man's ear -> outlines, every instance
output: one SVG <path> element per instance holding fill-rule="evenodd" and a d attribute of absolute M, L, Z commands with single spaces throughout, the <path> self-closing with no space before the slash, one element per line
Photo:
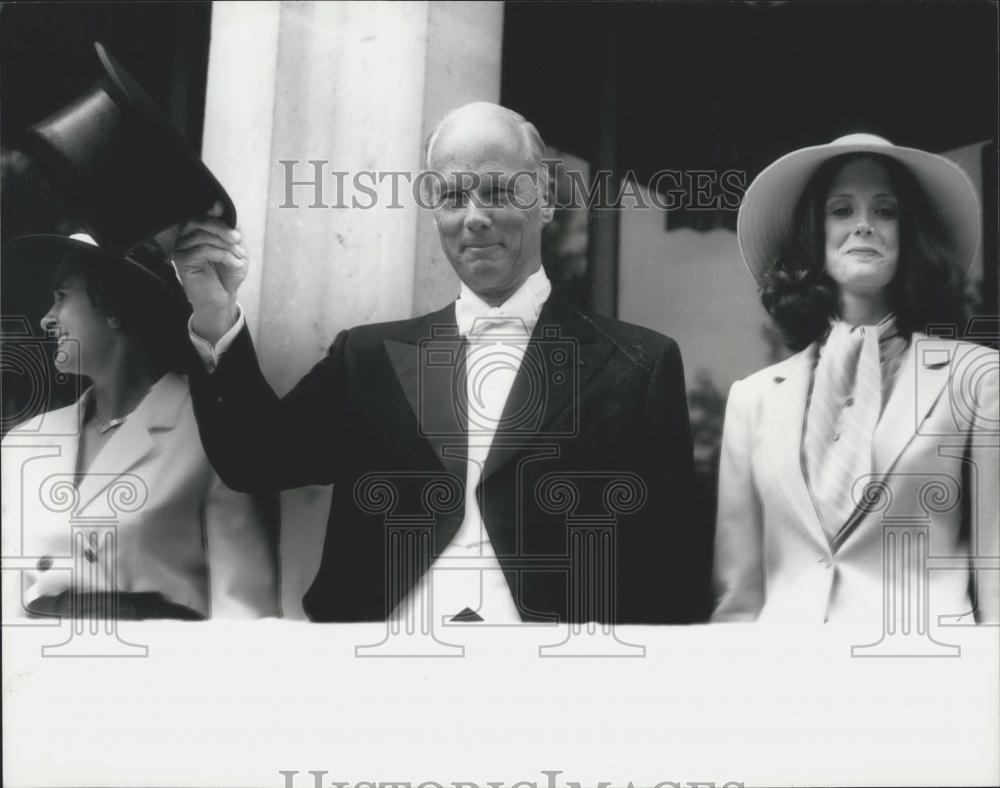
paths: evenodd
<path fill-rule="evenodd" d="M 544 179 L 545 189 L 539 189 L 540 196 L 542 200 L 541 211 L 541 220 L 543 225 L 547 224 L 553 220 L 555 209 L 555 189 L 556 191 L 555 175 L 548 161 L 543 161 L 543 166 L 547 168 L 546 173 L 547 177 Z"/>
<path fill-rule="evenodd" d="M 543 203 L 541 207 L 541 220 L 543 225 L 547 224 L 552 221 L 553 217 L 554 217 L 555 207 L 551 198 L 551 195 L 546 195 Z"/>
<path fill-rule="evenodd" d="M 444 185 L 443 177 L 435 171 L 427 169 L 419 173 L 419 189 L 418 200 L 421 207 L 430 209 L 435 212 L 435 219 L 437 218 L 435 209 L 440 207 L 440 195 Z"/>

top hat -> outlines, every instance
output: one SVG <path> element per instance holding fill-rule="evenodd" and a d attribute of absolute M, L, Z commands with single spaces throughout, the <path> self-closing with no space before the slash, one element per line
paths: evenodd
<path fill-rule="evenodd" d="M 237 211 L 225 190 L 151 98 L 99 42 L 94 45 L 105 73 L 102 79 L 86 93 L 27 131 L 24 147 L 48 167 L 55 180 L 65 189 L 89 232 L 106 251 L 120 253 L 172 225 L 208 211 L 217 200 L 223 207 L 222 220 L 234 227 Z"/>
<path fill-rule="evenodd" d="M 896 160 L 910 171 L 923 191 L 944 237 L 940 239 L 954 265 L 966 272 L 975 260 L 981 241 L 982 217 L 978 193 L 968 174 L 957 164 L 941 156 L 918 149 L 898 146 L 881 137 L 872 134 L 856 133 L 839 138 L 828 144 L 803 148 L 782 156 L 762 171 L 747 189 L 738 215 L 737 232 L 740 251 L 751 274 L 760 283 L 765 271 L 772 266 L 792 230 L 794 210 L 811 177 L 825 161 L 844 154 L 869 154 L 885 156 Z"/>

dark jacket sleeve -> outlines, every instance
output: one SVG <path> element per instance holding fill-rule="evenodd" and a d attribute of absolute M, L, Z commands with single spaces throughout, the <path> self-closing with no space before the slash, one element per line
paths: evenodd
<path fill-rule="evenodd" d="M 664 578 L 661 592 L 670 596 L 664 600 L 673 621 L 699 622 L 706 620 L 710 609 L 711 545 L 712 540 L 710 514 L 703 516 L 696 502 L 697 483 L 693 459 L 693 441 L 688 409 L 683 365 L 678 345 L 671 339 L 667 339 L 664 349 L 659 353 L 651 379 L 650 411 L 647 422 L 650 426 L 651 452 L 656 459 L 655 475 L 662 483 L 662 490 L 665 494 L 661 500 L 664 554 L 661 558 Z"/>
<path fill-rule="evenodd" d="M 222 480 L 235 491 L 279 490 L 314 484 L 328 484 L 334 481 L 340 457 L 346 444 L 344 404 L 347 388 L 344 384 L 343 359 L 348 333 L 341 332 L 325 357 L 282 399 L 276 395 L 261 372 L 248 329 L 244 328 L 223 356 L 215 372 L 197 371 L 190 380 L 194 408 L 201 437 L 208 458 Z"/>

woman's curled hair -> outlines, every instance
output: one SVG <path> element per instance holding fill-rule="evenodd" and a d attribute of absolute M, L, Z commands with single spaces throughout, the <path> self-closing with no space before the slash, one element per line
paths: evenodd
<path fill-rule="evenodd" d="M 941 233 L 922 188 L 907 168 L 890 157 L 864 153 L 838 156 L 825 161 L 809 180 L 793 214 L 792 228 L 778 255 L 762 273 L 761 302 L 777 325 L 787 346 L 796 352 L 826 335 L 831 320 L 838 316 L 838 286 L 825 271 L 825 204 L 830 185 L 841 168 L 855 158 L 873 157 L 887 172 L 899 203 L 900 233 L 899 263 L 895 277 L 887 288 L 889 305 L 895 315 L 898 330 L 906 337 L 932 323 L 955 325 L 959 330 L 964 325 L 962 264 L 968 261 L 949 261 L 939 240 Z"/>

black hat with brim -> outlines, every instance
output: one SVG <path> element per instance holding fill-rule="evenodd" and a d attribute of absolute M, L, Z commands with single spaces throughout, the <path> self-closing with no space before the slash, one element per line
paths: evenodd
<path fill-rule="evenodd" d="M 105 75 L 92 89 L 27 131 L 23 146 L 48 168 L 54 180 L 64 189 L 91 235 L 107 252 L 120 253 L 175 224 L 205 213 L 218 201 L 223 205 L 221 220 L 235 227 L 236 211 L 231 198 L 164 113 L 100 43 L 94 44 Z"/>
<path fill-rule="evenodd" d="M 0 275 L 3 285 L 0 289 L 0 313 L 2 317 L 3 339 L 22 341 L 26 336 L 45 337 L 40 321 L 52 306 L 56 274 L 66 264 L 79 266 L 90 277 L 95 276 L 112 285 L 120 300 L 127 300 L 127 311 L 143 335 L 155 338 L 157 346 L 166 353 L 169 366 L 177 372 L 188 371 L 195 357 L 186 331 L 191 309 L 172 264 L 163 249 L 153 241 L 139 244 L 121 254 L 110 252 L 92 243 L 73 237 L 40 234 L 20 237 L 4 244 L 0 253 Z"/>

